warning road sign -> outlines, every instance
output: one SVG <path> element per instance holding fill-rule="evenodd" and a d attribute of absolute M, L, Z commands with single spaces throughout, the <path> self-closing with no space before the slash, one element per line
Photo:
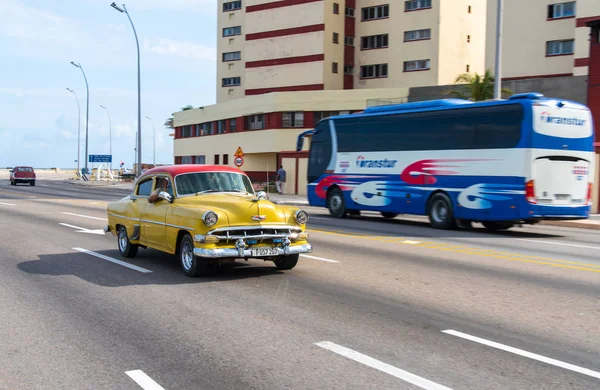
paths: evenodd
<path fill-rule="evenodd" d="M 240 156 L 239 156 L 234 159 L 234 163 L 237 167 L 241 167 L 242 166 L 244 162 L 244 158 Z"/>
<path fill-rule="evenodd" d="M 237 157 L 244 157 L 244 154 L 241 148 L 242 147 L 238 147 L 234 155 Z"/>

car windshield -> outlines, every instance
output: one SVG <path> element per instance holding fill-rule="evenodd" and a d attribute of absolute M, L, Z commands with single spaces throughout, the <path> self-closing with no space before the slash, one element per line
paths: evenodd
<path fill-rule="evenodd" d="M 202 172 L 198 173 L 192 173 L 180 175 L 176 178 L 176 186 L 178 195 L 185 195 L 206 192 L 235 192 L 254 193 L 252 185 L 248 177 L 242 174 L 227 172 Z"/>

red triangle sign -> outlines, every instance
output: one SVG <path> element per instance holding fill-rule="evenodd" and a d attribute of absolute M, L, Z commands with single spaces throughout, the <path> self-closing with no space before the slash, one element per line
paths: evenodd
<path fill-rule="evenodd" d="M 235 153 L 235 156 L 238 157 L 243 157 L 244 155 L 243 151 L 242 151 L 241 147 L 238 147 Z"/>

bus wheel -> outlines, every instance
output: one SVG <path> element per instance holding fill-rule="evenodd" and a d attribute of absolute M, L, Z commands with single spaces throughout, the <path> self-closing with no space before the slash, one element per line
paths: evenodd
<path fill-rule="evenodd" d="M 398 213 L 386 212 L 381 212 L 382 217 L 386 219 L 392 219 L 399 215 Z"/>
<path fill-rule="evenodd" d="M 510 222 L 499 222 L 485 221 L 487 222 L 482 222 L 482 224 L 486 229 L 494 231 L 499 230 L 506 230 L 511 228 L 515 225 L 514 224 Z"/>
<path fill-rule="evenodd" d="M 452 203 L 449 197 L 443 193 L 438 193 L 433 195 L 429 202 L 428 216 L 429 216 L 430 223 L 434 228 L 447 230 L 452 229 L 456 226 L 456 222 L 454 218 Z"/>
<path fill-rule="evenodd" d="M 331 216 L 335 218 L 344 218 L 346 214 L 346 210 L 345 203 L 342 191 L 338 187 L 332 189 L 328 195 L 327 202 L 327 206 L 329 210 Z"/>

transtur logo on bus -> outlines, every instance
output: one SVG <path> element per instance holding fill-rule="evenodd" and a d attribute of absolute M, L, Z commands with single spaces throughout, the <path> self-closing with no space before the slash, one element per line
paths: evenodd
<path fill-rule="evenodd" d="M 365 160 L 364 156 L 358 156 L 356 162 L 356 166 L 360 168 L 394 168 L 398 160 L 390 160 L 386 159 L 378 160 Z"/>
<path fill-rule="evenodd" d="M 549 112 L 545 111 L 541 113 L 540 118 L 542 122 L 558 124 L 570 125 L 577 126 L 583 126 L 587 120 L 571 117 L 566 117 L 552 116 Z"/>

